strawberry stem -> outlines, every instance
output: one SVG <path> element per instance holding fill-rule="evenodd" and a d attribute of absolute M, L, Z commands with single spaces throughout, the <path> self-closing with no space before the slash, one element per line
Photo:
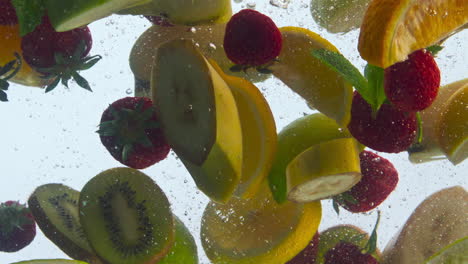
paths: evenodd
<path fill-rule="evenodd" d="M 377 229 L 380 221 L 381 213 L 379 209 L 377 212 L 378 216 L 377 217 L 376 223 L 369 239 L 363 250 L 363 253 L 368 254 L 372 254 L 376 251 L 377 247 Z"/>
<path fill-rule="evenodd" d="M 417 138 L 417 143 L 421 143 L 423 139 L 423 135 L 422 120 L 419 112 L 417 112 L 416 115 L 418 127 Z"/>

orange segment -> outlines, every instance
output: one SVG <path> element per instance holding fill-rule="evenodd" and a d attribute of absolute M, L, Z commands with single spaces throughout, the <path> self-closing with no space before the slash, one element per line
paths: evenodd
<path fill-rule="evenodd" d="M 0 25 L 0 41 L 1 45 L 0 52 L 0 65 L 3 65 L 10 61 L 15 60 L 14 52 L 18 53 L 21 57 L 22 53 L 21 48 L 21 39 L 19 33 L 19 25 L 10 26 Z M 38 73 L 33 70 L 23 59 L 22 64 L 20 71 L 10 81 L 23 85 L 30 86 L 42 87 L 49 83 L 48 81 L 40 78 Z"/>
<path fill-rule="evenodd" d="M 416 50 L 430 46 L 446 38 L 460 29 L 468 23 L 468 3 L 464 0 L 373 0 L 370 4 L 365 15 L 361 28 L 359 39 L 358 48 L 362 58 L 366 60 L 371 64 L 385 68 L 397 62 L 405 60 L 409 54 Z"/>

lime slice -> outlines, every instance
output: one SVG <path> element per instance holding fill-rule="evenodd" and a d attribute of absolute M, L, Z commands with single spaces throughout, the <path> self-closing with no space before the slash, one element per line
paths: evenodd
<path fill-rule="evenodd" d="M 149 2 L 151 0 L 65 0 L 45 0 L 48 15 L 52 24 L 57 32 L 66 31 L 82 26 L 83 26 L 102 18 L 106 17 L 123 8 Z"/>
<path fill-rule="evenodd" d="M 178 217 L 174 216 L 175 224 L 175 240 L 170 252 L 162 259 L 156 263 L 161 264 L 172 264 L 176 263 L 191 264 L 198 264 L 198 260 L 197 247 L 194 238 L 190 232 L 184 224 Z"/>
<path fill-rule="evenodd" d="M 282 129 L 278 136 L 278 151 L 277 149 L 275 160 L 268 176 L 269 181 L 271 188 L 274 192 L 275 201 L 281 202 L 285 201 L 287 196 L 286 179 L 286 169 L 288 165 L 295 157 L 308 148 L 316 144 L 339 138 L 351 137 L 347 129 L 341 129 L 334 120 L 320 113 L 314 114 L 299 118 Z"/>
<path fill-rule="evenodd" d="M 363 20 L 360 32 L 358 47 L 361 57 L 371 64 L 384 68 L 388 67 L 400 61 L 404 61 L 408 55 L 417 50 L 428 47 L 446 38 L 457 31 L 462 29 L 468 22 L 468 5 L 466 1 L 454 0 L 375 0 L 370 3 Z"/>
<path fill-rule="evenodd" d="M 223 205 L 210 202 L 204 212 L 201 223 L 201 241 L 207 256 L 214 264 L 246 264 L 269 263 L 284 263 L 299 253 L 302 249 L 306 247 L 316 232 L 321 219 L 321 206 L 319 202 L 300 204 L 289 202 L 279 205 L 273 199 L 265 181 L 255 197 L 247 199 L 232 198 L 227 204 Z"/>
<path fill-rule="evenodd" d="M 333 119 L 339 124 L 344 127 L 349 123 L 352 98 L 353 91 L 351 86 L 344 81 L 344 79 L 322 62 L 311 55 L 312 51 L 318 49 L 327 49 L 333 51 L 338 52 L 335 46 L 315 33 L 303 28 L 293 27 L 285 27 L 280 29 L 283 39 L 283 47 L 278 58 L 279 62 L 273 64 L 270 68 L 273 72 L 274 76 L 278 78 L 292 90 L 303 98 L 313 107 L 324 114 Z"/>
<path fill-rule="evenodd" d="M 10 264 L 88 264 L 88 263 L 80 261 L 75 260 L 57 259 L 40 259 L 36 260 L 31 260 L 18 262 L 12 263 Z"/>
<path fill-rule="evenodd" d="M 209 60 L 213 67 L 228 85 L 232 92 L 238 109 L 242 128 L 243 152 L 243 163 L 242 176 L 239 184 L 236 190 L 235 195 L 248 198 L 253 196 L 269 172 L 274 160 L 277 144 L 277 138 L 276 127 L 273 115 L 269 106 L 259 89 L 250 82 L 241 78 L 228 75 L 224 73 L 214 60 Z"/>
<path fill-rule="evenodd" d="M 339 1 L 333 0 L 312 0 L 310 5 L 311 9 L 311 13 L 313 18 L 317 24 L 324 28 L 329 32 L 334 33 L 345 33 L 353 29 L 360 27 L 363 17 L 370 0 L 343 0 Z"/>
<path fill-rule="evenodd" d="M 459 90 L 449 98 L 446 104 L 436 130 L 438 135 L 438 141 L 441 148 L 451 162 L 456 165 L 464 161 L 468 156 L 468 109 L 467 105 L 468 101 L 468 85 L 466 85 L 461 89 Z"/>
<path fill-rule="evenodd" d="M 464 264 L 468 263 L 468 237 L 465 237 L 456 241 L 443 249 L 427 260 L 426 264 Z"/>
<path fill-rule="evenodd" d="M 215 0 L 217 1 L 209 0 L 151 0 L 143 4 L 132 7 L 127 9 L 119 10 L 118 14 L 124 15 L 128 14 L 135 15 L 143 15 L 158 16 L 162 14 L 173 24 L 182 25 L 190 25 L 190 26 L 203 24 L 222 23 L 226 23 L 232 15 L 231 0 Z"/>
<path fill-rule="evenodd" d="M 288 193 L 288 199 L 295 202 L 309 202 L 327 198 L 339 194 L 348 190 L 360 180 L 361 176 L 359 154 L 359 149 L 355 140 L 351 138 L 343 138 L 329 141 L 312 146 L 300 154 L 293 160 L 289 164 L 286 170 Z"/>

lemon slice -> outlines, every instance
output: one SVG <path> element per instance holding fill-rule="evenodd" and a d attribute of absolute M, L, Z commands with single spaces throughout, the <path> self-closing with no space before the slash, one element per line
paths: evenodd
<path fill-rule="evenodd" d="M 431 106 L 420 112 L 422 123 L 423 138 L 421 142 L 413 146 L 408 150 L 409 156 L 409 160 L 413 163 L 419 163 L 428 162 L 436 160 L 445 159 L 446 157 L 439 144 L 438 135 L 438 129 L 440 121 L 449 101 L 450 97 L 460 90 L 467 89 L 468 85 L 468 78 L 461 80 L 440 87 L 438 94 L 435 100 L 431 105 Z M 455 122 L 453 125 L 457 125 Z"/>
<path fill-rule="evenodd" d="M 370 4 L 367 10 L 362 23 L 359 39 L 358 48 L 362 58 L 366 60 L 371 64 L 384 68 L 388 67 L 397 62 L 405 60 L 410 53 L 417 50 L 428 47 L 446 38 L 458 30 L 468 23 L 468 5 L 466 1 L 454 0 L 373 0 Z"/>
<path fill-rule="evenodd" d="M 348 190 L 358 182 L 361 178 L 359 154 L 359 149 L 355 140 L 351 138 L 341 138 L 314 145 L 303 152 L 290 162 L 286 170 L 288 194 L 288 199 L 297 202 L 309 202 L 327 198 L 339 194 Z"/>
<path fill-rule="evenodd" d="M 438 135 L 438 141 L 441 148 L 451 162 L 456 165 L 464 161 L 468 156 L 468 109 L 467 105 L 468 101 L 468 84 L 465 84 L 462 89 L 459 90 L 449 98 L 446 104 L 436 130 Z"/>
<path fill-rule="evenodd" d="M 370 0 L 338 0 L 340 1 L 332 0 L 312 0 L 310 6 L 311 14 L 316 23 L 331 33 L 345 33 L 356 28 L 359 28 Z"/>
<path fill-rule="evenodd" d="M 256 195 L 250 199 L 233 198 L 227 204 L 223 205 L 210 202 L 204 211 L 201 223 L 201 236 L 202 244 L 206 254 L 213 264 L 247 264 L 270 263 L 284 263 L 299 253 L 302 249 L 306 247 L 316 232 L 321 219 L 321 204 L 317 202 L 302 204 L 287 202 L 280 205 L 275 202 L 265 180 Z"/>
<path fill-rule="evenodd" d="M 468 237 L 465 237 L 456 241 L 443 249 L 427 260 L 426 264 L 448 264 L 446 263 L 455 264 L 464 264 L 468 263 Z"/>
<path fill-rule="evenodd" d="M 225 74 L 214 60 L 209 60 L 213 67 L 223 79 L 232 91 L 239 113 L 242 131 L 243 159 L 243 167 L 241 180 L 236 190 L 235 195 L 245 198 L 252 197 L 255 193 L 270 170 L 274 160 L 277 144 L 277 138 L 276 127 L 273 115 L 267 102 L 257 87 L 247 80 Z"/>
<path fill-rule="evenodd" d="M 0 50 L 0 65 L 4 65 L 7 63 L 16 59 L 13 53 L 18 53 L 21 57 L 22 52 L 21 45 L 21 38 L 19 32 L 19 25 L 17 24 L 15 25 L 0 25 L 0 42 L 2 46 Z M 35 71 L 22 59 L 22 64 L 20 69 L 16 75 L 10 80 L 15 83 L 28 86 L 39 87 L 44 87 L 49 84 L 53 80 L 40 78 L 41 75 Z"/>
<path fill-rule="evenodd" d="M 283 48 L 278 58 L 279 62 L 272 65 L 270 68 L 273 72 L 274 76 L 278 78 L 292 90 L 298 94 L 308 102 L 314 108 L 331 118 L 337 121 L 338 124 L 345 126 L 349 123 L 352 98 L 352 87 L 345 82 L 338 74 L 323 63 L 311 55 L 312 51 L 318 49 L 327 49 L 333 51 L 338 52 L 337 48 L 317 34 L 303 28 L 295 27 L 284 27 L 280 29 L 283 39 Z"/>

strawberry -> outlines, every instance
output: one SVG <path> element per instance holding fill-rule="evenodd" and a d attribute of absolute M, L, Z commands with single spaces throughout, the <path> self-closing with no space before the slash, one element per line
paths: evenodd
<path fill-rule="evenodd" d="M 343 207 L 347 210 L 355 213 L 360 212 L 366 212 L 375 208 L 383 202 L 395 188 L 398 182 L 398 173 L 397 171 L 390 161 L 374 153 L 367 151 L 362 151 L 360 154 L 360 163 L 362 175 L 361 181 L 359 182 L 348 191 L 335 197 L 334 196 L 334 201 Z"/>
<path fill-rule="evenodd" d="M 282 47 L 282 37 L 279 30 L 273 21 L 269 17 L 251 9 L 244 9 L 231 17 L 230 21 L 226 24 L 226 30 L 224 40 L 224 49 L 228 58 L 236 64 L 250 66 L 259 66 L 270 62 L 278 56 Z"/>
<path fill-rule="evenodd" d="M 351 243 L 345 242 L 339 242 L 335 247 L 328 251 L 325 255 L 325 264 L 378 264 L 377 260 L 371 255 L 367 253 L 363 253 L 360 248 L 356 245 Z"/>
<path fill-rule="evenodd" d="M 397 63 L 385 69 L 384 74 L 384 85 L 385 93 L 389 101 L 398 109 L 402 111 L 413 112 L 421 111 L 430 106 L 435 99 L 437 95 L 440 84 L 440 71 L 435 60 L 430 52 L 423 49 L 416 51 L 409 55 L 408 59 L 402 62 Z"/>
<path fill-rule="evenodd" d="M 0 0 L 0 25 L 14 25 L 18 24 L 18 18 L 17 18 L 15 10 L 11 2 L 11 0 Z"/>
<path fill-rule="evenodd" d="M 68 81 L 72 78 L 82 87 L 91 91 L 89 84 L 77 71 L 89 69 L 100 60 L 101 56 L 88 56 L 92 46 L 92 38 L 91 33 L 88 27 L 83 27 L 64 32 L 56 32 L 52 26 L 47 16 L 44 16 L 40 25 L 36 27 L 34 31 L 29 33 L 22 38 L 21 43 L 22 54 L 25 61 L 34 69 L 48 78 L 53 78 L 54 82 L 46 88 L 46 92 L 53 90 L 58 84 L 61 81 L 64 86 L 68 87 Z"/>
<path fill-rule="evenodd" d="M 170 148 L 159 125 L 155 110 L 151 99 L 144 97 L 127 97 L 118 100 L 113 103 L 103 112 L 100 125 L 98 132 L 102 143 L 116 160 L 129 167 L 137 169 L 144 169 L 154 164 L 167 157 Z"/>
<path fill-rule="evenodd" d="M 30 211 L 26 206 L 15 201 L 7 201 L 7 202 L 0 204 L 0 251 L 9 252 L 15 252 L 21 250 L 32 242 L 36 234 L 36 227 L 34 219 Z"/>
<path fill-rule="evenodd" d="M 288 264 L 313 264 L 316 262 L 316 258 L 318 250 L 319 238 L 319 232 L 316 232 L 309 244 L 298 254 L 292 259 L 285 263 Z"/>
<path fill-rule="evenodd" d="M 351 134 L 362 144 L 377 151 L 392 153 L 398 153 L 407 149 L 413 142 L 416 135 L 417 125 L 416 117 L 415 113 L 406 113 L 396 109 L 395 107 L 389 104 L 383 104 L 380 108 L 377 113 L 373 114 L 372 108 L 362 97 L 359 93 L 355 92 L 353 98 L 351 112 L 351 119 L 348 128 Z"/>

